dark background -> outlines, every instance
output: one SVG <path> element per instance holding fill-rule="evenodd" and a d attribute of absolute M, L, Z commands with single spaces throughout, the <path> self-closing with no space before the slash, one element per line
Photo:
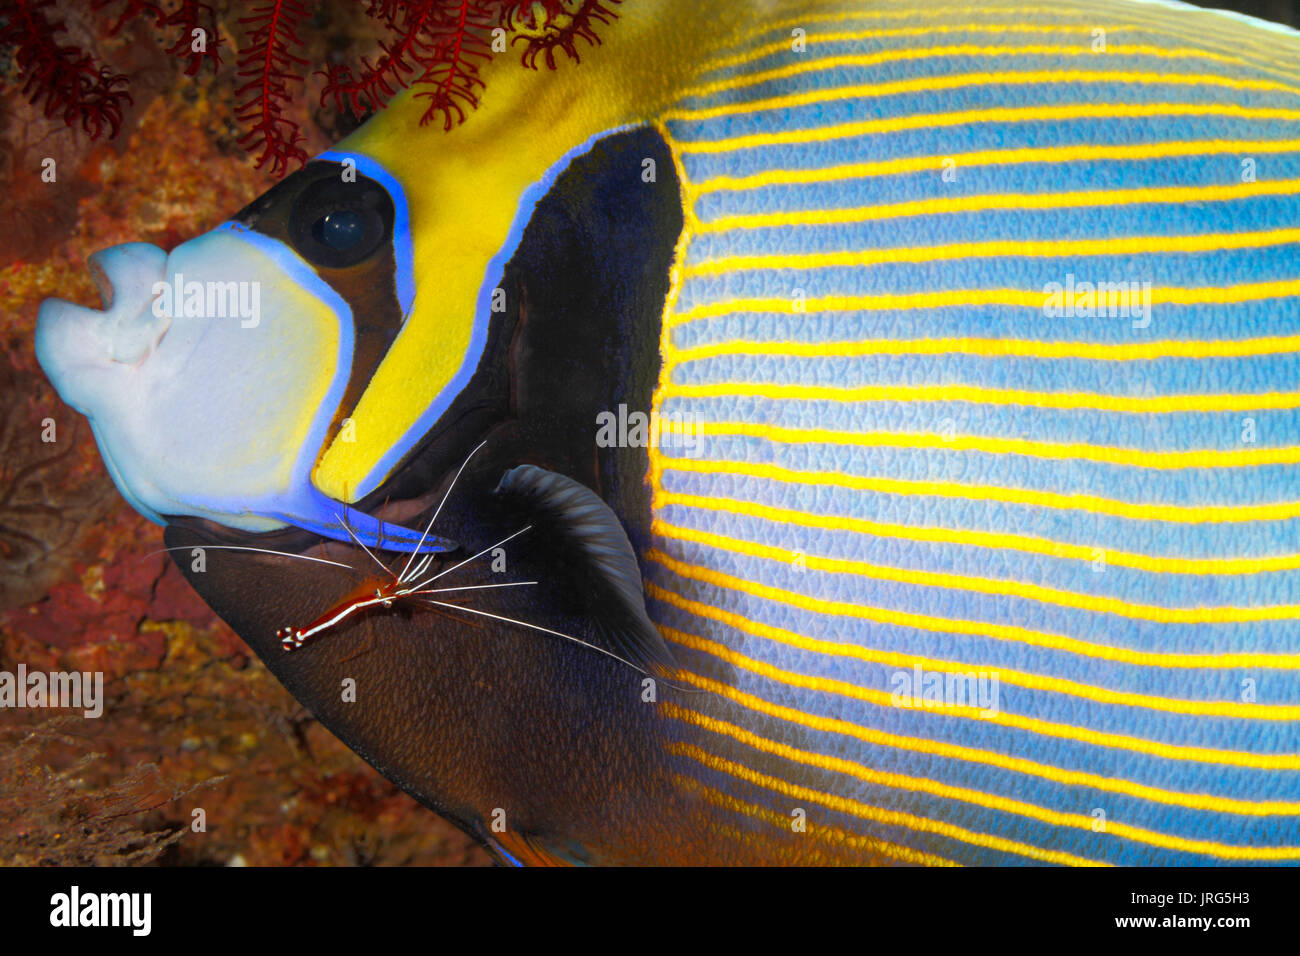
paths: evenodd
<path fill-rule="evenodd" d="M 1213 3 L 1206 0 L 1191 0 L 1195 5 L 1211 9 L 1221 9 L 1232 10 L 1252 16 L 1294 26 L 1300 26 L 1300 3 L 1295 0 L 1219 0 Z"/>

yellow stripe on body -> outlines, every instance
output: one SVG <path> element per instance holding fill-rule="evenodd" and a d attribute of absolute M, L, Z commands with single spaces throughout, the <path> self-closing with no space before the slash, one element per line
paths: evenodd
<path fill-rule="evenodd" d="M 809 48 L 822 44 L 901 38 L 925 38 L 954 34 L 1036 34 L 1060 37 L 1078 33 L 1084 46 L 1089 47 L 1093 27 L 1075 23 L 1032 24 L 1023 22 L 1009 23 L 994 23 L 983 21 L 958 24 L 933 24 L 925 26 L 893 27 L 874 29 L 807 33 L 803 40 Z M 701 63 L 698 73 L 702 75 L 749 65 L 779 53 L 792 53 L 793 37 L 788 36 L 759 46 L 747 46 L 744 52 Z M 1131 32 L 1138 28 L 1126 25 L 1106 26 L 1107 34 Z M 676 114 L 669 113 L 664 119 L 676 119 Z M 791 27 L 807 27 L 802 22 Z M 746 74 L 737 74 L 737 79 Z"/>
<path fill-rule="evenodd" d="M 1042 311 L 1047 297 L 1040 291 L 1014 289 L 962 289 L 945 291 L 849 296 L 832 296 L 809 298 L 799 303 L 801 312 L 814 312 L 907 310 L 989 305 L 1018 306 Z M 1150 290 L 1150 303 L 1184 305 L 1229 304 L 1300 295 L 1300 279 L 1254 283 L 1242 283 L 1227 287 L 1156 287 Z M 701 305 L 673 315 L 670 327 L 676 327 L 699 319 L 760 312 L 792 313 L 796 310 L 790 298 L 749 298 L 724 300 Z"/>
<path fill-rule="evenodd" d="M 1093 51 L 1090 45 L 1001 45 L 955 44 L 950 46 L 904 47 L 869 52 L 819 57 L 803 57 L 801 61 L 758 72 L 740 74 L 686 88 L 680 92 L 681 99 L 705 97 L 808 74 L 843 68 L 871 67 L 884 64 L 966 57 L 1007 58 L 1021 56 L 1037 56 L 1071 58 L 1147 57 L 1161 61 L 1202 60 L 1271 73 L 1290 79 L 1300 78 L 1290 73 L 1257 66 L 1236 56 L 1195 48 L 1171 48 L 1141 44 L 1126 46 L 1108 46 L 1104 55 Z"/>
<path fill-rule="evenodd" d="M 1207 558 L 1188 558 L 1146 555 L 1099 546 L 1086 546 L 1027 535 L 884 523 L 843 515 L 824 515 L 721 496 L 707 497 L 663 491 L 651 502 L 654 509 L 672 505 L 758 518 L 798 527 L 850 532 L 876 537 L 967 546 L 996 550 L 1009 550 L 1092 563 L 1102 556 L 1107 566 L 1124 567 L 1154 573 L 1200 575 L 1246 575 L 1300 569 L 1300 553 L 1255 557 L 1230 556 Z"/>
<path fill-rule="evenodd" d="M 1181 116 L 1203 117 L 1212 116 L 1273 121 L 1300 121 L 1300 111 L 1268 107 L 1242 107 L 1230 104 L 1152 103 L 1133 103 L 1113 102 L 1023 107 L 991 107 L 935 114 L 920 114 L 858 121 L 830 126 L 742 135 L 720 140 L 688 141 L 679 142 L 679 148 L 687 154 L 714 154 L 752 148 L 788 145 L 804 145 L 840 139 L 919 129 L 932 129 L 988 123 L 1023 123 L 1081 119 L 1162 118 Z"/>
<path fill-rule="evenodd" d="M 1289 721 L 1300 720 L 1300 705 L 1269 705 L 1231 701 L 1202 701 L 1123 692 L 1054 677 L 1014 670 L 1001 665 L 944 660 L 877 649 L 862 645 L 803 637 L 785 629 L 768 626 L 734 614 L 725 620 L 712 614 L 698 613 L 701 618 L 723 622 L 757 636 L 809 652 L 901 669 L 919 666 L 925 671 L 949 674 L 996 673 L 1000 682 L 1037 691 L 1060 694 L 1107 705 L 1133 707 L 1175 714 L 1249 720 Z M 736 666 L 741 666 L 788 685 L 849 696 L 885 708 L 896 706 L 891 693 L 827 678 L 805 677 L 769 667 L 757 661 L 733 659 L 725 645 L 687 635 L 673 628 L 661 627 L 663 633 L 677 643 L 713 654 Z M 708 607 L 684 598 L 665 602 L 686 610 L 682 603 Z M 654 586 L 654 595 L 673 593 Z"/>
<path fill-rule="evenodd" d="M 747 422 L 679 422 L 667 417 L 661 426 L 665 433 L 680 434 L 757 437 L 780 443 L 813 443 L 888 448 L 946 450 L 1018 455 L 1049 460 L 1081 460 L 1156 470 L 1239 468 L 1300 463 L 1300 446 L 1255 449 L 1158 451 L 1077 443 L 1054 443 L 984 436 L 958 436 L 949 440 L 938 434 L 891 432 L 853 432 L 814 428 L 806 429 Z"/>
<path fill-rule="evenodd" d="M 732 739 L 761 752 L 813 768 L 848 775 L 869 784 L 910 792 L 924 793 L 1034 820 L 1056 826 L 1093 832 L 1095 821 L 1093 816 L 1055 811 L 1022 801 L 980 791 L 890 772 L 875 770 L 855 761 L 796 748 L 764 737 L 730 723 L 666 702 L 660 705 L 665 716 Z M 1130 825 L 1109 818 L 1103 834 L 1159 848 L 1205 855 L 1227 860 L 1274 861 L 1300 859 L 1300 846 L 1248 847 L 1174 836 Z"/>
<path fill-rule="evenodd" d="M 1245 80 L 1211 74 L 1163 73 L 1132 71 L 1041 70 L 961 73 L 905 80 L 834 87 L 701 108 L 680 108 L 667 113 L 664 118 L 669 121 L 694 122 L 729 116 L 745 116 L 762 111 L 794 108 L 828 102 L 838 103 L 851 99 L 875 98 L 914 92 L 931 92 L 975 87 L 1061 84 L 1076 85 L 1111 83 L 1205 87 L 1235 90 L 1300 94 L 1300 87 L 1263 80 Z"/>
<path fill-rule="evenodd" d="M 1300 194 L 1300 180 L 1284 180 L 1273 182 L 1240 183 L 1229 185 L 1187 186 L 1088 191 L 1049 194 L 1023 193 L 980 195 L 907 201 L 866 207 L 798 210 L 783 212 L 724 215 L 700 224 L 700 233 L 715 234 L 737 230 L 854 224 L 908 217 L 933 216 L 999 210 L 1050 210 L 1124 205 L 1201 203 Z"/>
<path fill-rule="evenodd" d="M 1293 53 L 1277 45 L 1266 47 L 1258 40 L 1258 31 L 1236 21 L 1217 16 L 1212 20 L 1219 33 L 1232 32 L 1237 34 L 1232 45 L 1216 42 L 1218 38 L 1181 29 L 1166 29 L 1170 25 L 1164 18 L 1154 19 L 1137 14 L 1149 12 L 1149 7 L 1124 4 L 1084 8 L 1045 6 L 949 6 L 926 10 L 895 10 L 845 11 L 841 9 L 828 13 L 807 13 L 797 18 L 766 22 L 745 36 L 741 45 L 746 48 L 762 35 L 775 32 L 788 33 L 796 28 L 808 29 L 812 25 L 830 23 L 936 19 L 974 14 L 1005 14 L 1018 18 L 1028 15 L 1077 16 L 1082 20 L 1062 20 L 1043 25 L 1063 33 L 1082 26 L 1090 30 L 1103 29 L 1108 39 L 1113 33 L 1139 31 L 1154 36 L 1193 42 L 1210 50 L 1241 54 L 1244 47 L 1254 48 L 1259 61 L 1250 63 L 1251 68 L 1286 76 L 1292 74 L 1278 70 L 1278 57 L 1290 53 L 1293 60 L 1300 57 L 1300 48 Z M 808 32 L 807 43 L 813 43 L 826 34 Z M 997 25 L 1009 31 L 1021 25 L 1020 21 Z M 1184 27 L 1187 15 L 1179 13 L 1180 19 L 1173 26 Z M 1100 14 L 1125 20 L 1098 21 Z M 710 72 L 717 67 L 707 64 L 701 73 Z M 789 49 L 790 39 L 783 46 Z"/>
<path fill-rule="evenodd" d="M 801 835 L 853 851 L 866 851 L 910 864 L 933 866 L 956 867 L 961 865 L 942 857 L 820 823 L 809 827 Z M 680 789 L 697 794 L 711 805 L 769 823 L 786 833 L 790 832 L 791 819 L 765 807 L 744 801 L 702 783 L 697 778 L 674 774 L 673 781 Z M 816 853 L 816 856 L 833 863 L 842 862 L 840 855 Z M 747 836 L 734 831 L 735 837 L 742 842 L 747 842 Z"/>
<path fill-rule="evenodd" d="M 689 744 L 670 744 L 667 749 L 673 754 L 689 758 L 707 768 L 796 799 L 812 801 L 833 810 L 888 825 L 901 826 L 924 832 L 931 832 L 977 846 L 1007 852 L 1037 860 L 1065 865 L 1109 866 L 1064 852 L 1046 850 L 996 836 L 977 832 L 906 813 L 885 810 L 863 803 L 790 783 L 784 780 L 760 773 L 733 761 L 722 758 Z"/>
<path fill-rule="evenodd" d="M 962 403 L 1033 408 L 1080 409 L 1139 414 L 1202 413 L 1292 409 L 1300 407 L 1300 392 L 1281 393 L 1183 394 L 1133 396 L 1089 393 L 985 388 L 975 386 L 948 384 L 920 385 L 827 385 L 740 381 L 729 381 L 700 384 L 673 384 L 666 389 L 665 397 L 678 398 L 750 397 L 778 400 L 831 401 L 846 403 L 895 402 Z M 780 355 L 779 351 L 773 348 L 767 355 Z"/>
<path fill-rule="evenodd" d="M 710 838 L 720 838 L 744 847 L 753 847 L 756 835 L 752 828 L 744 829 L 735 822 L 731 823 L 709 820 L 708 831 Z M 667 778 L 681 791 L 695 795 L 706 803 L 719 806 L 710 796 L 719 792 L 703 786 L 699 781 L 682 774 L 672 774 Z M 844 865 L 843 858 L 834 858 L 817 848 L 804 845 L 801 849 L 797 865 L 827 866 Z M 769 847 L 765 847 L 764 864 L 772 863 L 771 853 L 775 851 Z M 723 858 L 714 848 L 709 855 L 711 859 Z M 731 810 L 732 806 L 728 804 L 722 809 Z M 738 805 L 744 802 L 734 801 Z"/>
<path fill-rule="evenodd" d="M 979 720 L 1058 739 L 1064 739 L 1099 747 L 1130 751 L 1156 758 L 1275 771 L 1300 770 L 1300 753 L 1255 753 L 1176 745 L 1044 720 L 1000 711 L 990 716 L 982 716 L 980 708 L 949 706 L 942 709 L 942 716 Z M 675 678 L 724 696 L 730 696 L 728 685 L 680 669 L 675 672 Z M 845 684 L 845 696 L 854 696 L 868 691 Z M 833 720 L 791 710 L 791 714 L 800 714 L 809 721 Z M 938 709 L 918 708 L 919 713 L 930 716 L 938 714 Z M 847 728 L 858 726 L 840 721 Z M 817 729 L 823 729 L 820 724 L 808 724 Z M 762 707 L 756 704 L 754 709 L 762 711 Z"/>
<path fill-rule="evenodd" d="M 1077 30 L 1087 30 L 1089 35 L 1081 48 L 1066 47 L 1066 56 L 1090 56 L 1100 59 L 1113 51 L 1109 46 L 1103 52 L 1092 49 L 1093 31 L 1104 30 L 1108 41 L 1112 35 L 1138 33 L 1195 43 L 1195 48 L 1150 47 L 1140 43 L 1121 49 L 1120 55 L 1159 55 L 1151 49 L 1190 59 L 1209 59 L 1285 79 L 1300 79 L 1300 74 L 1284 68 L 1275 57 L 1262 57 L 1238 47 L 1229 47 L 1195 35 L 1157 29 L 1137 23 L 1114 23 L 1108 26 L 1094 20 L 1091 26 L 1081 26 L 1077 23 L 1049 23 L 1045 25 L 1028 25 L 1022 22 L 963 26 L 943 25 L 869 31 L 837 31 L 833 33 L 810 33 L 805 36 L 807 46 L 825 43 L 840 43 L 875 39 L 881 36 L 924 36 L 959 33 L 1031 33 L 1068 35 Z M 712 61 L 699 71 L 699 76 L 755 62 L 784 51 L 790 51 L 790 38 L 761 47 L 763 53 L 741 53 L 728 60 Z M 744 73 L 709 83 L 720 88 L 714 92 L 752 86 L 756 83 L 743 82 L 734 87 L 727 85 L 748 78 Z M 816 67 L 807 63 L 802 68 L 811 72 Z M 670 118 L 687 118 L 671 112 Z M 807 22 L 803 22 L 793 26 L 807 27 Z M 1243 59 L 1242 52 L 1253 59 Z M 1281 86 L 1283 92 L 1293 87 Z"/>
<path fill-rule="evenodd" d="M 735 615 L 735 623 L 746 623 L 745 632 L 763 631 L 763 636 L 813 653 L 846 658 L 905 670 L 914 667 L 943 674 L 969 674 L 973 672 L 995 672 L 1000 682 L 1036 691 L 1054 693 L 1102 704 L 1161 711 L 1167 714 L 1187 714 L 1196 717 L 1219 717 L 1249 721 L 1300 721 L 1300 705 L 1282 704 L 1244 704 L 1238 701 L 1206 701 L 1115 691 L 1109 688 L 1015 670 L 1000 665 L 951 661 L 881 650 L 861 645 L 803 637 L 776 627 L 767 630 L 758 622 Z M 785 670 L 783 683 L 854 697 L 885 708 L 895 705 L 891 693 L 827 678 L 806 678 L 804 683 L 796 683 Z M 703 646 L 690 643 L 690 636 L 669 627 L 662 627 L 663 633 L 677 643 L 703 650 Z M 775 668 L 765 672 L 760 662 L 751 661 L 742 665 L 771 678 L 778 674 Z M 736 661 L 718 652 L 726 646 L 707 641 L 713 647 L 707 651 L 735 665 Z M 700 614 L 702 618 L 718 620 L 710 614 Z"/>
<path fill-rule="evenodd" d="M 675 349 L 676 364 L 724 355 L 780 355 L 790 357 L 826 357 L 841 358 L 883 355 L 946 355 L 959 354 L 986 357 L 1022 357 L 1040 359 L 1080 359 L 1106 361 L 1147 361 L 1169 358 L 1239 358 L 1300 352 L 1300 335 L 1260 337 L 1234 340 L 1169 340 L 1138 343 L 1104 343 L 987 338 L 865 339 L 838 341 L 754 341 L 730 340 Z"/>
<path fill-rule="evenodd" d="M 792 565 L 797 560 L 811 570 L 864 577 L 923 587 L 963 590 L 992 596 L 1009 597 L 1098 614 L 1112 614 L 1136 620 L 1176 624 L 1233 623 L 1300 619 L 1300 605 L 1177 607 L 1137 603 L 1100 595 L 1086 594 L 1012 580 L 899 568 L 852 560 L 813 555 L 694 529 L 675 526 L 661 519 L 652 521 L 652 532 L 665 539 L 685 541 L 729 552 Z"/>
<path fill-rule="evenodd" d="M 1294 657 L 1290 655 L 1249 654 L 1199 655 L 1162 652 L 1147 652 L 1096 644 L 1058 634 L 999 623 L 941 617 L 818 598 L 766 585 L 675 559 L 656 548 L 651 548 L 646 557 L 681 577 L 816 613 L 861 619 L 883 624 L 942 633 L 965 634 L 1059 650 L 1099 659 L 1146 666 L 1173 667 L 1278 667 L 1294 669 Z M 1217 665 L 1206 662 L 1211 656 L 1220 661 Z"/>
<path fill-rule="evenodd" d="M 983 258 L 1053 258 L 1097 256 L 1131 256 L 1210 252 L 1241 249 L 1260 249 L 1300 242 L 1300 227 L 1259 231 L 1175 236 L 1155 235 L 1099 239 L 1034 240 L 1001 240 L 912 247 L 881 247 L 868 249 L 810 253 L 779 253 L 767 255 L 734 255 L 685 266 L 686 277 L 711 277 L 755 270 L 808 270 L 841 267 L 865 267 L 901 263 L 923 263 Z M 1098 303 L 1107 302 L 1099 289 L 1096 294 Z M 1128 296 L 1131 283 L 1120 283 Z"/>
<path fill-rule="evenodd" d="M 1144 741 L 1111 734 L 1098 734 L 1085 728 L 1073 728 L 1039 722 L 1019 728 L 1094 744 L 1158 755 L 1169 759 L 1220 761 L 1227 765 L 1292 769 L 1300 769 L 1297 755 L 1253 754 L 1182 747 Z M 975 623 L 975 631 L 984 631 L 1002 639 L 1019 639 L 1045 646 L 1061 647 L 1093 656 L 1115 659 L 1125 658 L 1169 664 L 1176 661 L 1175 666 L 1231 666 L 1235 665 L 1266 666 L 1284 661 L 1287 668 L 1297 667 L 1296 656 L 1272 655 L 1177 655 L 1147 654 L 1119 649 L 1101 648 L 1055 635 L 1037 634 L 1022 629 Z M 1240 152 L 1239 144 L 1231 144 L 1224 141 L 1211 141 L 1198 143 L 1141 145 L 1136 147 L 1111 147 L 1107 146 L 1044 150 L 992 151 L 970 155 L 974 159 L 985 158 L 991 165 L 1012 161 L 1061 160 L 1067 153 L 1073 158 L 1090 153 L 1095 157 L 1135 159 L 1174 154 L 1197 155 Z M 1196 794 L 1178 794 L 1127 781 L 1117 781 L 1099 788 L 1157 800 L 1164 796 L 1164 802 L 1196 808 L 1256 815 L 1275 813 L 1290 814 L 1296 812 L 1296 805 L 1283 803 L 1261 804 Z M 681 362 L 702 356 L 701 347 L 677 349 L 669 335 L 665 334 L 660 387 L 655 394 L 653 409 L 661 411 L 664 398 L 671 395 L 670 370 Z M 1261 346 L 1259 342 L 1241 343 L 1169 343 L 1170 351 L 1174 356 L 1191 354 L 1198 349 L 1212 349 L 1242 350 L 1239 354 L 1268 354 L 1257 349 L 1271 350 L 1276 344 L 1285 351 L 1282 338 L 1277 336 L 1277 342 Z M 1180 520 L 1226 520 L 1218 509 L 1171 507 L 1167 510 L 1158 505 L 1154 512 L 1143 508 L 1142 517 L 1159 519 L 1176 517 Z M 1156 357 L 1164 343 L 1147 343 L 1141 346 L 1097 346 L 1098 350 L 1106 351 L 1108 358 L 1138 359 Z M 943 157 L 934 157 L 925 165 L 926 160 L 909 160 L 841 167 L 840 172 L 850 169 L 858 173 L 868 166 L 872 173 L 881 175 L 899 171 L 904 164 L 911 163 L 916 168 L 938 168 Z M 1229 514 L 1272 519 L 1283 513 L 1288 506 L 1284 505 L 1247 506 L 1240 512 L 1232 511 L 1238 506 L 1230 506 Z M 662 458 L 651 448 L 651 484 L 655 492 L 662 492 L 662 472 L 665 467 L 673 468 L 673 462 Z M 683 275 L 678 269 L 673 275 L 669 304 L 665 314 L 664 331 L 668 333 L 675 317 L 675 306 Z M 739 768 L 743 778 L 762 786 L 770 782 L 778 792 L 790 793 L 792 785 L 774 778 L 763 778 L 747 768 Z M 1069 775 L 1070 782 L 1080 785 L 1104 784 L 1106 779 L 1052 768 L 1044 768 L 1043 774 Z M 666 137 L 673 148 L 679 176 L 689 200 L 708 190 L 692 185 L 681 169 L 679 146 Z M 1267 143 L 1255 151 L 1260 153 L 1290 151 L 1300 148 L 1300 141 L 1293 140 L 1285 144 Z M 691 236 L 711 229 L 710 224 L 702 224 L 688 211 L 689 222 L 688 226 Z M 1047 343 L 1047 349 L 1090 349 L 1091 345 L 1071 343 Z M 1025 770 L 1034 766 L 1031 762 L 1012 757 L 999 758 L 1016 764 L 1014 769 Z M 649 556 L 674 570 L 684 567 L 679 561 L 676 569 L 667 563 L 673 560 L 655 551 Z M 720 685 L 713 690 L 723 695 L 734 697 L 738 692 Z M 826 613 L 831 602 L 818 602 L 813 600 L 816 611 Z M 725 189 L 729 181 L 720 177 L 707 185 Z M 748 179 L 754 182 L 772 178 L 768 173 Z M 923 620 L 920 616 L 899 616 L 914 623 Z M 678 263 L 683 261 L 681 255 L 687 245 L 686 240 L 679 247 Z M 1267 291 L 1276 292 L 1283 288 L 1274 284 Z M 1224 296 L 1222 292 L 1201 293 L 1211 296 Z M 1239 290 L 1225 294 L 1239 296 L 1244 294 Z M 1189 294 L 1184 290 L 1178 290 L 1173 296 Z M 1043 348 L 1043 343 L 1031 343 L 1034 348 Z M 776 589 L 767 589 L 767 596 L 776 593 Z M 846 725 L 861 733 L 864 729 Z M 940 749 L 951 745 L 935 744 Z M 800 788 L 800 793 L 808 793 L 807 788 Z M 824 795 L 833 800 L 843 800 L 829 795 Z M 1189 201 L 1197 201 L 1194 197 L 1186 196 Z M 1262 289 L 1256 288 L 1250 291 L 1258 293 Z M 1040 297 L 1034 305 L 1042 305 Z M 1202 798 L 1204 803 L 1198 806 L 1197 801 Z M 1227 852 L 1232 853 L 1236 848 L 1228 848 Z M 885 612 L 887 618 L 895 612 Z M 819 181 L 815 175 L 810 181 Z M 952 630 L 950 626 L 938 629 Z M 1013 724 L 1020 719 L 1012 717 Z M 697 678 L 693 683 L 702 684 Z"/>
<path fill-rule="evenodd" d="M 1300 151 L 1300 139 L 1272 140 L 1211 140 L 1109 145 L 1092 144 L 995 150 L 980 150 L 963 153 L 898 158 L 809 169 L 776 169 L 745 175 L 722 175 L 691 185 L 692 197 L 723 190 L 747 190 L 776 185 L 800 185 L 941 170 L 945 160 L 951 160 L 962 168 L 1026 164 L 1057 164 L 1098 160 L 1127 160 L 1134 161 L 1195 156 L 1274 154 Z"/>
<path fill-rule="evenodd" d="M 965 761 L 1020 773 L 1067 786 L 1081 786 L 1195 810 L 1227 813 L 1245 816 L 1300 816 L 1300 802 L 1242 800 L 1210 794 L 1165 790 L 1120 778 L 1067 769 L 1010 755 L 927 738 L 898 735 L 835 718 L 821 716 L 771 702 L 692 672 L 684 671 L 686 681 L 766 717 L 779 719 L 821 732 L 841 734 L 869 744 Z M 665 636 L 674 643 L 710 655 L 731 666 L 741 668 L 787 686 L 861 699 L 854 685 L 784 670 L 734 651 L 720 643 L 669 629 Z M 747 620 L 747 632 L 751 625 L 756 636 L 769 636 L 769 632 L 794 633 Z M 672 603 L 707 607 L 658 588 L 660 593 L 673 597 Z"/>
<path fill-rule="evenodd" d="M 1300 516 L 1300 501 L 1259 504 L 1218 504 L 1191 506 L 1150 502 L 1131 502 L 1078 494 L 1062 494 L 1041 490 L 904 479 L 891 479 L 832 472 L 799 471 L 769 464 L 743 461 L 669 458 L 653 449 L 657 469 L 703 474 L 733 474 L 791 483 L 909 496 L 932 496 L 984 501 L 988 500 L 1028 506 L 1092 513 L 1135 520 L 1196 524 L 1291 520 Z"/>
<path fill-rule="evenodd" d="M 1300 57 L 1300 38 L 1272 31 L 1264 32 L 1260 28 L 1231 17 L 1222 16 L 1218 8 L 1186 10 L 1179 10 L 1146 3 L 1127 3 L 1122 5 L 1109 5 L 1119 15 L 1124 15 L 1133 25 L 1146 27 L 1152 34 L 1189 40 L 1218 49 L 1229 49 L 1239 52 L 1248 48 L 1254 50 L 1270 64 L 1277 64 L 1280 58 L 1285 58 L 1294 66 Z M 1202 27 L 1212 26 L 1210 33 L 1188 28 L 1191 20 L 1197 20 Z M 1088 10 L 1078 10 L 1082 14 L 1087 16 Z"/>

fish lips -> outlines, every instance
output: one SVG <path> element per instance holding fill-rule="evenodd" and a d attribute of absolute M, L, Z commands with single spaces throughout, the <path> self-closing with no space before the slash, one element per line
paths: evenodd
<path fill-rule="evenodd" d="M 128 243 L 96 252 L 89 259 L 90 268 L 100 292 L 103 307 L 100 311 L 57 299 L 45 299 L 38 312 L 35 340 L 37 359 L 66 402 L 84 413 L 105 376 L 138 367 L 154 351 L 172 324 L 171 318 L 153 307 L 160 287 L 166 281 L 168 254 L 158 247 L 147 243 Z"/>
<path fill-rule="evenodd" d="M 284 515 L 318 515 L 309 466 L 326 434 L 351 368 L 351 313 L 327 286 L 297 281 L 291 250 L 220 227 L 177 246 L 170 254 L 147 244 L 120 245 L 96 254 L 91 264 L 104 301 L 102 311 L 53 300 L 42 303 L 36 333 L 37 360 L 65 402 L 89 418 L 100 450 L 122 494 L 145 516 L 190 515 L 256 532 L 285 526 Z"/>

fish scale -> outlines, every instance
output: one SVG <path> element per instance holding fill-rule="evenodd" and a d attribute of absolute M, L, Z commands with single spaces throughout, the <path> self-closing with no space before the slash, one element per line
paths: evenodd
<path fill-rule="evenodd" d="M 787 33 L 705 76 L 709 92 L 686 99 L 665 125 L 693 213 L 668 311 L 658 411 L 706 426 L 687 470 L 673 454 L 652 452 L 657 534 L 648 565 L 651 605 L 694 684 L 728 689 L 675 709 L 680 773 L 727 800 L 737 817 L 789 819 L 797 806 L 829 831 L 871 835 L 882 854 L 910 862 L 919 854 L 961 864 L 1047 862 L 1100 864 L 1266 862 L 1300 859 L 1295 621 L 1300 580 L 1294 570 L 1219 573 L 1215 559 L 1294 558 L 1294 520 L 1205 525 L 1145 519 L 1143 506 L 1282 505 L 1296 493 L 1294 413 L 1263 407 L 1297 387 L 1292 354 L 1266 351 L 1247 359 L 1216 355 L 1215 341 L 1296 335 L 1295 201 L 1297 74 L 1211 45 L 1147 52 L 1144 43 L 1182 33 L 1159 8 L 1117 5 L 990 26 L 909 30 L 907 13 L 828 15 L 796 54 Z M 1035 295 L 1067 274 L 1186 290 L 1187 304 L 1153 304 L 1151 326 L 1137 331 L 1120 318 L 1054 323 L 1027 301 L 987 315 L 975 299 L 1007 289 Z M 918 662 L 933 672 L 1000 673 L 1000 713 L 989 718 L 968 707 L 898 708 L 890 679 Z M 1066 498 L 1083 488 L 1133 505 L 1125 518 L 991 506 L 990 490 Z M 1010 339 L 1115 343 L 1119 355 L 1085 359 L 996 355 L 997 342 Z M 1171 334 L 1205 343 L 1197 358 L 1125 359 L 1124 345 L 1151 345 Z M 1094 563 L 1110 550 L 1207 563 L 1198 573 Z M 908 338 L 988 335 L 989 347 L 906 355 Z M 1241 156 L 1267 143 L 1261 196 L 1240 182 Z M 1243 414 L 1256 418 L 1259 452 L 1276 452 L 1282 465 L 1239 455 Z M 913 290 L 954 292 L 951 304 L 852 301 Z M 1272 658 L 1243 668 L 1214 654 L 1265 647 Z M 895 491 L 845 488 L 840 476 L 915 484 Z M 1162 468 L 1159 455 L 1204 449 L 1204 462 Z M 1245 403 L 1233 412 L 1210 411 L 1209 385 Z M 1111 23 L 1106 54 L 1090 53 L 1091 29 Z M 1192 160 L 1194 146 L 1160 157 L 1166 145 L 1201 141 L 1216 151 Z M 1161 666 L 1163 656 L 1203 654 L 1199 668 Z M 873 360 L 870 342 L 892 336 L 897 353 Z M 1149 397 L 1149 409 L 1105 407 L 1132 394 Z M 973 448 L 934 436 L 943 420 Z M 1261 689 L 1256 704 L 1240 701 L 1244 677 Z M 821 348 L 816 357 L 782 351 L 788 341 Z M 1098 194 L 1055 207 L 1051 197 L 1090 190 Z M 1106 652 L 1142 654 L 1122 664 L 1089 656 Z M 1188 410 L 1163 412 L 1168 396 L 1187 396 Z M 1209 306 L 1219 285 L 1244 295 Z M 873 452 L 878 433 L 907 447 Z M 1063 393 L 1088 407 L 1052 411 Z M 971 56 L 996 30 L 998 51 Z M 994 71 L 1007 86 L 973 85 Z M 960 498 L 924 484 L 959 485 Z M 1112 449 L 1138 461 L 1104 462 Z"/>

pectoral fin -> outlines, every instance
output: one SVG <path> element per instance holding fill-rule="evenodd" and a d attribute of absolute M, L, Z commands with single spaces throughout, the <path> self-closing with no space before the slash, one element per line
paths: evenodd
<path fill-rule="evenodd" d="M 620 519 L 594 491 L 570 478 L 529 464 L 515 467 L 505 474 L 494 492 L 524 510 L 537 538 L 544 540 L 554 568 L 574 579 L 575 585 L 585 591 L 593 628 L 615 653 L 647 671 L 674 668 L 672 655 L 659 632 L 646 613 L 640 566 Z"/>

